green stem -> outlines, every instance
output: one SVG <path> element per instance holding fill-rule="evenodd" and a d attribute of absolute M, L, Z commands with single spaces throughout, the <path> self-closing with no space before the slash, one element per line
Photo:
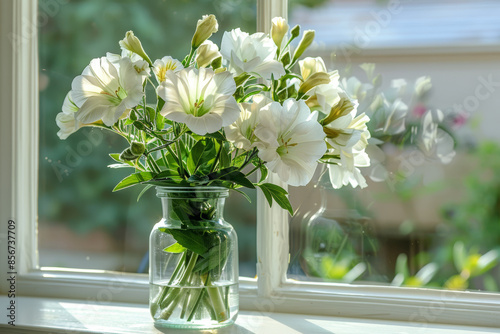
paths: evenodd
<path fill-rule="evenodd" d="M 163 286 L 161 290 L 157 296 L 151 301 L 151 314 L 154 316 L 159 306 L 163 300 L 166 296 L 170 286 L 173 282 L 181 270 L 184 265 L 185 260 L 186 256 L 186 252 L 184 252 L 179 260 L 177 265 L 167 285 L 168 286 Z"/>
<path fill-rule="evenodd" d="M 255 166 L 257 167 L 254 167 L 251 171 L 244 175 L 247 177 L 254 173 L 259 167 L 260 166 Z"/>
<path fill-rule="evenodd" d="M 215 169 L 217 164 L 218 164 L 220 157 L 223 146 L 223 142 L 220 142 L 220 146 L 217 153 L 215 160 L 211 168 L 210 173 L 212 173 Z"/>
<path fill-rule="evenodd" d="M 146 160 L 154 172 L 159 173 L 161 173 L 161 171 L 158 165 L 157 165 L 155 160 L 149 155 L 147 155 L 146 158 Z"/>
<path fill-rule="evenodd" d="M 189 67 L 190 64 L 192 60 L 193 55 L 194 56 L 196 49 L 192 47 L 191 48 L 190 53 L 186 60 L 185 64 L 182 65 L 185 67 Z"/>
<path fill-rule="evenodd" d="M 249 164 L 252 160 L 258 153 L 257 149 L 255 147 L 247 157 L 244 162 L 239 168 L 239 170 L 241 170 Z"/>
<path fill-rule="evenodd" d="M 180 288 L 172 288 L 168 294 L 167 298 L 160 303 L 160 308 L 164 309 L 161 314 L 161 318 L 168 319 L 173 312 L 177 302 L 186 291 L 186 289 Z M 198 254 L 192 253 L 182 277 L 178 285 L 180 286 L 184 286 L 189 278 L 191 274 L 195 264 L 198 258 Z"/>
<path fill-rule="evenodd" d="M 203 300 L 202 299 L 203 304 L 210 314 L 211 318 L 212 319 L 216 319 L 216 315 L 212 305 L 210 301 L 210 296 L 209 298 L 208 294 L 204 293 Z"/>
<path fill-rule="evenodd" d="M 179 141 L 177 141 L 175 142 L 178 158 L 178 160 L 180 172 L 180 176 L 187 179 L 184 169 L 184 164 L 182 158 L 182 153 Z"/>
<path fill-rule="evenodd" d="M 220 288 L 216 286 L 210 286 L 210 281 L 206 288 L 211 301 L 211 305 L 213 306 L 215 312 L 216 318 L 218 322 L 222 322 L 228 319 L 229 315 L 226 309 L 221 293 Z"/>
<path fill-rule="evenodd" d="M 205 289 L 202 289 L 199 294 L 188 318 L 187 321 L 191 321 L 193 318 L 198 308 L 198 306 L 200 302 L 201 301 L 205 291 Z M 208 274 L 204 284 L 205 287 L 208 281 Z M 215 317 L 212 317 L 212 319 L 215 319 Z"/>

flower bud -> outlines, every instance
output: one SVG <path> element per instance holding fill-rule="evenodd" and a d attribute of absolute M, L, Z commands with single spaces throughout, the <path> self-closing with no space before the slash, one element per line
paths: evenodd
<path fill-rule="evenodd" d="M 321 72 L 325 73 L 327 71 L 324 62 L 321 57 L 311 58 L 313 57 L 307 57 L 303 60 L 299 61 L 299 64 L 300 70 L 303 80 L 306 80 L 307 78 L 315 73 Z"/>
<path fill-rule="evenodd" d="M 299 36 L 300 32 L 300 27 L 301 26 L 297 25 L 293 28 L 292 27 L 291 34 L 291 38 L 294 39 Z"/>
<path fill-rule="evenodd" d="M 313 30 L 306 30 L 303 35 L 301 41 L 300 41 L 298 46 L 294 53 L 293 62 L 295 62 L 313 42 L 315 35 L 315 31 Z"/>
<path fill-rule="evenodd" d="M 215 74 L 221 73 L 226 71 L 228 69 L 225 67 L 220 67 L 214 70 Z"/>
<path fill-rule="evenodd" d="M 358 105 L 346 97 L 342 97 L 338 103 L 334 106 L 331 109 L 327 117 L 324 118 L 321 122 L 321 124 L 325 126 L 329 124 L 335 120 L 339 118 L 347 115 L 353 111 L 357 106 Z"/>
<path fill-rule="evenodd" d="M 221 68 L 222 64 L 222 57 L 218 57 L 216 58 L 212 61 L 211 65 L 214 70 Z"/>
<path fill-rule="evenodd" d="M 120 154 L 119 159 L 123 161 L 131 161 L 137 159 L 139 156 L 133 154 L 130 148 L 130 147 L 126 149 Z"/>
<path fill-rule="evenodd" d="M 205 67 L 210 65 L 214 59 L 222 57 L 221 56 L 221 55 L 216 44 L 211 41 L 207 40 L 202 44 L 200 46 L 197 50 L 196 59 L 195 57 L 196 62 L 200 68 Z"/>
<path fill-rule="evenodd" d="M 145 146 L 143 143 L 134 141 L 131 144 L 130 149 L 131 153 L 138 157 L 142 155 L 145 151 Z"/>
<path fill-rule="evenodd" d="M 140 56 L 151 65 L 152 65 L 152 63 L 150 59 L 145 52 L 139 39 L 134 35 L 133 31 L 128 31 L 124 39 L 119 41 L 119 43 L 120 47 L 124 50 L 130 51 Z"/>
<path fill-rule="evenodd" d="M 204 15 L 197 23 L 197 27 L 194 35 L 193 36 L 191 45 L 193 49 L 197 48 L 204 42 L 209 38 L 210 38 L 212 34 L 218 31 L 218 23 L 214 15 Z"/>
<path fill-rule="evenodd" d="M 129 117 L 132 121 L 136 121 L 138 119 L 137 114 L 134 110 L 131 110 L 129 116 Z"/>
<path fill-rule="evenodd" d="M 313 88 L 319 85 L 326 84 L 330 83 L 330 77 L 327 73 L 321 72 L 317 72 L 308 77 L 308 79 L 301 84 L 298 92 L 300 96 L 305 94 Z"/>
<path fill-rule="evenodd" d="M 290 64 L 291 59 L 290 52 L 288 51 L 281 57 L 281 61 L 283 65 L 284 66 L 288 66 L 286 65 Z"/>
<path fill-rule="evenodd" d="M 287 33 L 289 28 L 289 26 L 284 18 L 280 17 L 276 17 L 272 19 L 271 36 L 276 46 L 280 49 L 281 49 L 281 45 L 284 37 Z"/>

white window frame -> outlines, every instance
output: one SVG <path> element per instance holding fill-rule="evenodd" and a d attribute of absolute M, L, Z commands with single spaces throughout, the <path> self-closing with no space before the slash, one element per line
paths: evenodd
<path fill-rule="evenodd" d="M 1 247 L 0 268 L 6 274 L 7 260 L 3 250 L 6 246 L 7 223 L 10 218 L 17 223 L 17 288 L 20 296 L 68 297 L 94 301 L 132 302 L 145 303 L 148 299 L 148 283 L 145 275 L 86 270 L 60 269 L 42 270 L 38 267 L 37 234 L 38 108 L 38 51 L 36 29 L 38 17 L 37 2 L 32 0 L 1 0 L 0 5 L 0 55 L 1 77 L 0 144 L 2 155 L 0 162 L 1 215 L 0 230 Z M 500 294 L 467 292 L 369 285 L 359 285 L 300 282 L 286 279 L 288 260 L 288 215 L 276 206 L 268 207 L 263 196 L 259 193 L 257 207 L 258 212 L 257 231 L 257 267 L 258 279 L 240 278 L 240 301 L 242 309 L 251 310 L 338 316 L 429 323 L 444 323 L 483 326 L 498 326 L 498 316 L 500 312 Z M 287 17 L 287 0 L 257 0 L 257 23 L 259 31 L 269 31 L 271 19 L 275 16 Z M 5 293 L 8 289 L 6 279 L 0 279 L 0 292 Z"/>

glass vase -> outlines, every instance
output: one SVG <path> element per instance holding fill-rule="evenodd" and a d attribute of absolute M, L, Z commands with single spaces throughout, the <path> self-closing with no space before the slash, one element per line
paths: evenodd
<path fill-rule="evenodd" d="M 316 186 L 320 193 L 321 203 L 314 212 L 309 213 L 302 227 L 301 233 L 303 240 L 302 252 L 300 260 L 302 269 L 307 276 L 349 283 L 359 279 L 373 274 L 372 261 L 377 248 L 369 218 L 360 214 L 354 204 L 355 200 L 349 197 L 345 190 L 334 189 L 331 184 L 327 173 L 321 177 Z"/>
<path fill-rule="evenodd" d="M 237 236 L 232 226 L 223 219 L 224 200 L 228 195 L 228 189 L 220 187 L 157 187 L 157 196 L 162 200 L 163 218 L 154 226 L 150 236 L 150 267 L 149 271 L 150 289 L 150 311 L 156 326 L 176 328 L 210 329 L 222 327 L 233 324 L 237 316 L 239 307 L 238 286 L 238 259 Z"/>

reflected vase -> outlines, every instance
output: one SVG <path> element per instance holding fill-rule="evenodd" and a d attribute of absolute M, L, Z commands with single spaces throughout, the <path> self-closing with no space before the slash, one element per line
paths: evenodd
<path fill-rule="evenodd" d="M 150 311 L 156 326 L 175 328 L 208 329 L 220 328 L 233 324 L 237 316 L 239 308 L 238 283 L 238 245 L 236 233 L 233 228 L 223 217 L 224 202 L 228 194 L 228 189 L 219 187 L 157 187 L 157 195 L 162 202 L 163 218 L 154 226 L 150 235 L 150 267 L 149 272 L 150 294 L 149 301 Z"/>
<path fill-rule="evenodd" d="M 320 190 L 321 203 L 315 212 L 309 213 L 301 228 L 301 233 L 303 240 L 300 260 L 302 269 L 307 276 L 350 283 L 367 275 L 371 270 L 370 263 L 377 248 L 369 218 L 363 216 L 356 210 L 345 206 L 339 194 L 339 190 L 333 188 L 328 181 L 322 180 L 315 186 Z"/>

